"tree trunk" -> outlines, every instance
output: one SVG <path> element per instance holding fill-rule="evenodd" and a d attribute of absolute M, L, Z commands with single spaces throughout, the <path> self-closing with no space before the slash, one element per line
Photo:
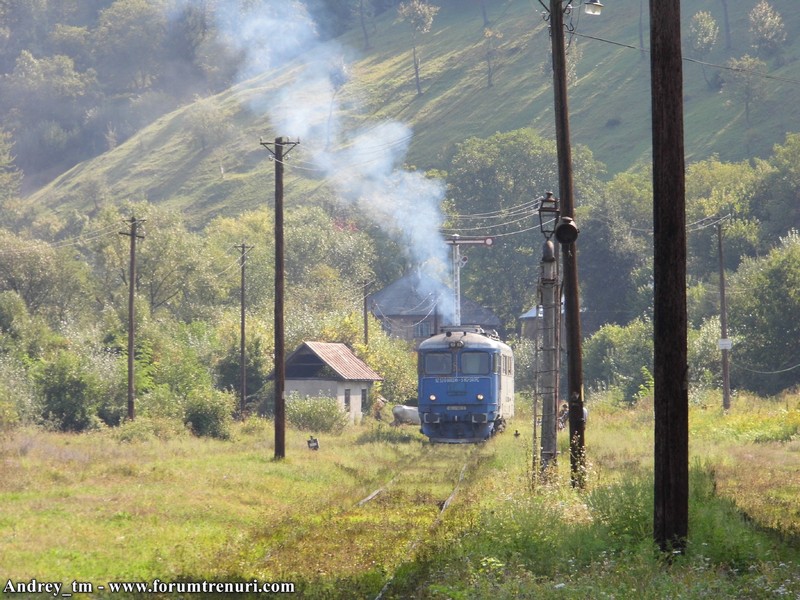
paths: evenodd
<path fill-rule="evenodd" d="M 368 51 L 371 47 L 368 32 L 366 26 L 365 11 L 364 0 L 360 0 L 359 10 L 360 24 L 362 29 L 364 40 L 364 49 Z"/>
<path fill-rule="evenodd" d="M 731 31 L 729 17 L 728 9 L 727 0 L 721 0 L 723 8 L 724 20 L 724 25 L 726 44 L 726 50 L 731 50 L 732 46 L 731 35 Z"/>
<path fill-rule="evenodd" d="M 415 80 L 417 95 L 422 95 L 422 92 L 420 80 L 420 66 L 417 54 L 416 45 L 414 44 L 412 49 Z"/>

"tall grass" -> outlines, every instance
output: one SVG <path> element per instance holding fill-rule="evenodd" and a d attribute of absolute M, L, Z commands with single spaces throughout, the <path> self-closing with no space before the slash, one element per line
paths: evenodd
<path fill-rule="evenodd" d="M 591 398 L 587 436 L 587 488 L 579 491 L 570 486 L 566 436 L 561 433 L 558 466 L 546 482 L 535 476 L 530 412 L 524 405 L 506 432 L 479 446 L 430 445 L 412 428 L 388 428 L 372 421 L 336 435 L 320 435 L 320 451 L 309 451 L 305 432 L 288 428 L 286 460 L 273 460 L 273 422 L 255 418 L 231 425 L 230 440 L 192 437 L 184 428 L 144 420 L 82 435 L 15 429 L 0 438 L 2 573 L 13 580 L 199 580 L 292 580 L 304 598 L 372 598 L 385 586 L 384 598 L 771 598 L 800 596 L 800 481 L 800 441 L 770 421 L 792 422 L 799 407 L 795 396 L 766 400 L 738 396 L 731 411 L 723 413 L 714 399 L 691 406 L 690 533 L 685 554 L 663 556 L 652 542 L 652 406 L 621 407 L 611 399 Z M 458 492 L 444 512 L 439 511 L 458 482 Z M 462 464 L 468 465 L 462 482 L 458 477 Z"/>
<path fill-rule="evenodd" d="M 403 567 L 390 597 L 443 598 L 708 598 L 751 598 L 800 597 L 800 554 L 796 522 L 800 507 L 796 461 L 785 454 L 795 452 L 799 442 L 782 443 L 783 435 L 776 432 L 773 441 L 745 434 L 745 430 L 784 431 L 753 417 L 763 414 L 775 415 L 776 403 L 740 402 L 730 413 L 705 420 L 710 407 L 692 407 L 692 435 L 704 441 L 695 445 L 690 472 L 690 534 L 685 554 L 664 556 L 653 544 L 652 405 L 625 409 L 596 398 L 586 436 L 589 473 L 587 490 L 575 490 L 570 487 L 565 440 L 561 440 L 562 453 L 557 476 L 531 490 L 527 467 L 519 464 L 532 458 L 524 440 L 507 436 L 496 439 L 496 451 L 506 474 L 516 472 L 518 477 L 497 477 L 490 474 L 471 489 L 470 498 L 436 535 L 423 553 Z M 750 457 L 754 449 L 782 459 L 790 471 L 782 471 L 783 482 L 770 478 L 768 487 L 764 487 L 768 464 L 757 463 L 763 473 L 751 473 L 740 452 Z M 789 518 L 781 520 L 759 499 L 784 494 L 783 509 Z M 732 421 L 737 423 L 738 433 L 725 435 L 717 430 L 729 428 Z M 796 409 L 796 399 L 780 400 L 789 412 Z M 710 448 L 708 439 L 714 439 L 715 451 L 703 456 Z"/>

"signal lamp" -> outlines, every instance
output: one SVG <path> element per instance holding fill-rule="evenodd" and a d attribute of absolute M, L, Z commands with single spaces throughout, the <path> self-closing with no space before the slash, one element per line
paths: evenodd
<path fill-rule="evenodd" d="M 598 0 L 587 0 L 584 4 L 584 10 L 586 14 L 591 15 L 600 15 L 602 11 L 604 5 Z"/>

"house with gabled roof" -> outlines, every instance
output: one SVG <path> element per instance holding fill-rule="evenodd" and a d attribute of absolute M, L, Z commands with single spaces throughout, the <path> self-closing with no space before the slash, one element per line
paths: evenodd
<path fill-rule="evenodd" d="M 382 377 L 362 361 L 343 343 L 306 341 L 287 357 L 285 364 L 285 391 L 287 396 L 294 393 L 302 397 L 331 397 L 336 399 L 343 411 L 347 413 L 351 422 L 357 422 L 361 419 L 362 407 L 366 407 L 372 385 L 378 381 L 382 381 Z"/>
<path fill-rule="evenodd" d="M 415 346 L 437 332 L 442 325 L 451 324 L 446 314 L 452 312 L 453 300 L 453 293 L 452 289 L 419 271 L 413 271 L 379 291 L 369 296 L 367 300 L 368 308 L 389 335 L 413 342 Z M 480 325 L 486 331 L 501 329 L 501 321 L 492 311 L 461 295 L 461 324 Z"/>

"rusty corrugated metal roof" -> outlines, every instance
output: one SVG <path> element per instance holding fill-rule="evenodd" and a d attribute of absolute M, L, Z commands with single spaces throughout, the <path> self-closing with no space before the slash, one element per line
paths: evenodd
<path fill-rule="evenodd" d="M 300 353 L 303 347 L 307 348 L 344 380 L 369 381 L 379 381 L 384 379 L 361 360 L 343 343 L 337 343 L 306 341 L 293 355 Z M 291 358 L 287 360 L 287 367 Z"/>

